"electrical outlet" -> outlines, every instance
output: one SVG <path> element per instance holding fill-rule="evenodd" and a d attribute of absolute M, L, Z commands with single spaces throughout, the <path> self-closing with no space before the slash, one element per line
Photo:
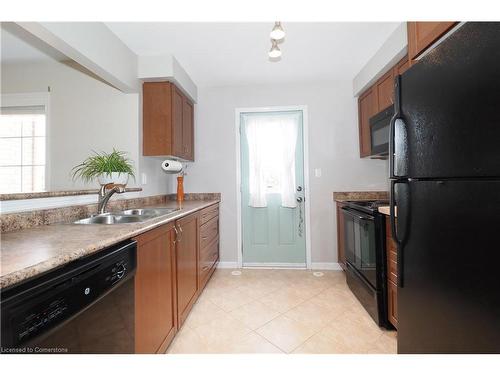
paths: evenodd
<path fill-rule="evenodd" d="M 142 185 L 146 185 L 147 183 L 147 174 L 145 173 L 141 173 L 141 183 Z"/>
<path fill-rule="evenodd" d="M 322 172 L 321 168 L 316 168 L 315 171 L 315 177 L 318 178 L 322 176 Z"/>

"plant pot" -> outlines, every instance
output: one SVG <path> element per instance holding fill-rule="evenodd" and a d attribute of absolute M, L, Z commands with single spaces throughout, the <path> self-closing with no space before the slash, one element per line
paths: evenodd
<path fill-rule="evenodd" d="M 111 183 L 118 185 L 126 186 L 128 182 L 129 176 L 129 174 L 125 173 L 117 172 L 113 172 L 109 174 L 102 174 L 98 177 L 98 181 L 100 185 L 103 185 Z"/>

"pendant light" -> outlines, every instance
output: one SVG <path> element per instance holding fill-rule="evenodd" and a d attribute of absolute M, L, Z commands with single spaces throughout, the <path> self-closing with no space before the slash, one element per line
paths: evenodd
<path fill-rule="evenodd" d="M 272 46 L 269 52 L 269 57 L 272 58 L 276 58 L 280 57 L 282 53 L 280 49 L 279 48 L 277 41 L 273 39 L 272 42 Z"/>
<path fill-rule="evenodd" d="M 282 22 L 276 21 L 274 26 L 270 34 L 271 39 L 276 40 L 280 40 L 284 38 L 285 36 L 285 32 L 281 24 L 281 23 Z"/>

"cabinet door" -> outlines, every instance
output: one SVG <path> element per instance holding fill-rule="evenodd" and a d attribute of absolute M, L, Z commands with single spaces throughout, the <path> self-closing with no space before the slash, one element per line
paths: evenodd
<path fill-rule="evenodd" d="M 369 120 L 375 113 L 375 104 L 374 91 L 371 87 L 367 92 L 363 93 L 358 99 L 359 133 L 360 157 L 365 157 L 370 155 L 371 151 L 371 140 L 370 131 Z"/>
<path fill-rule="evenodd" d="M 412 60 L 419 56 L 423 52 L 448 31 L 458 23 L 456 22 L 407 22 L 408 38 L 408 47 L 409 59 Z"/>
<path fill-rule="evenodd" d="M 404 73 L 405 71 L 411 67 L 410 61 L 407 55 L 403 59 L 398 62 L 394 68 L 394 76 L 400 75 Z"/>
<path fill-rule="evenodd" d="M 136 353 L 151 353 L 164 352 L 176 332 L 175 285 L 175 279 L 172 224 L 167 224 L 137 237 L 138 246 L 137 257 L 137 270 L 135 278 L 135 343 Z"/>
<path fill-rule="evenodd" d="M 179 328 L 185 320 L 196 298 L 198 287 L 198 214 L 192 214 L 176 221 L 177 230 L 178 232 L 176 246 L 176 264 L 177 286 L 177 298 L 178 324 Z"/>
<path fill-rule="evenodd" d="M 388 304 L 388 319 L 393 326 L 397 328 L 397 277 L 398 279 L 397 270 L 397 246 L 392 237 L 390 220 L 390 216 L 386 216 L 386 247 L 387 269 Z"/>
<path fill-rule="evenodd" d="M 182 148 L 183 154 L 184 159 L 194 161 L 194 116 L 193 105 L 188 98 L 184 97 L 183 100 L 183 119 L 182 117 L 183 125 L 183 144 Z"/>
<path fill-rule="evenodd" d="M 143 156 L 170 155 L 172 152 L 171 146 L 172 142 L 172 118 L 171 113 L 172 111 L 171 84 L 167 82 L 148 82 L 143 84 Z"/>
<path fill-rule="evenodd" d="M 345 244 L 344 221 L 344 216 L 342 212 L 342 208 L 344 204 L 338 201 L 336 205 L 337 207 L 337 235 L 338 257 L 338 262 L 341 267 L 345 270 L 346 266 L 345 253 Z"/>
<path fill-rule="evenodd" d="M 377 102 L 376 107 L 376 113 L 377 113 L 385 109 L 394 103 L 394 98 L 393 100 L 394 92 L 394 82 L 393 69 L 391 69 L 379 79 L 375 85 L 376 90 L 375 97 Z"/>
<path fill-rule="evenodd" d="M 183 104 L 184 96 L 181 91 L 172 84 L 172 155 L 183 158 L 184 157 L 183 146 Z"/>
<path fill-rule="evenodd" d="M 397 297 L 397 286 L 392 281 L 388 281 L 387 283 L 388 287 L 388 319 L 391 324 L 396 328 L 397 328 L 398 324 L 398 320 Z"/>

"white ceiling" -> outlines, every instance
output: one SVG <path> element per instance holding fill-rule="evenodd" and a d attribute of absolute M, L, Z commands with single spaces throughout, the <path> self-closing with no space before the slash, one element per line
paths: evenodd
<path fill-rule="evenodd" d="M 270 47 L 269 33 L 274 23 L 146 23 L 120 22 L 106 24 L 136 55 L 147 56 L 173 54 L 198 86 L 218 86 L 294 82 L 317 82 L 347 79 L 351 80 L 362 68 L 399 24 L 395 22 L 349 23 L 334 22 L 330 23 L 283 23 L 286 34 L 285 41 L 280 44 L 283 54 L 280 62 L 270 62 L 267 53 Z"/>

